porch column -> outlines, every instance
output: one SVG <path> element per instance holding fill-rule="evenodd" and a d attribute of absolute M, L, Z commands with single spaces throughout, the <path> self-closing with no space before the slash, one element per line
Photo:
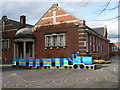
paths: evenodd
<path fill-rule="evenodd" d="M 24 58 L 26 58 L 26 42 L 24 40 L 23 45 L 23 50 Z"/>
<path fill-rule="evenodd" d="M 35 44 L 33 40 L 32 49 L 32 57 L 34 60 L 35 56 Z"/>
<path fill-rule="evenodd" d="M 16 45 L 14 41 L 14 58 L 16 58 Z"/>
<path fill-rule="evenodd" d="M 18 58 L 18 44 L 16 44 L 16 58 Z"/>

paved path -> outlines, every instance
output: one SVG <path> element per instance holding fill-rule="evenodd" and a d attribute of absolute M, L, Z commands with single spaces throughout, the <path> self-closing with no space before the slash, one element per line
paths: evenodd
<path fill-rule="evenodd" d="M 27 69 L 15 68 L 8 66 L 10 65 L 3 66 L 3 70 L 2 83 L 3 88 L 114 88 L 118 87 L 118 57 L 116 56 L 109 59 L 113 62 L 110 64 L 102 64 L 102 68 L 95 70 L 80 70 L 82 69 L 76 70 L 52 70 L 48 69 L 44 70 L 38 69 L 30 69 L 32 70 Z"/>

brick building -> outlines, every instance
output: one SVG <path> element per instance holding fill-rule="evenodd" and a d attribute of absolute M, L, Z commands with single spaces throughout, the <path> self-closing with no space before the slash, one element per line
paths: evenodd
<path fill-rule="evenodd" d="M 117 43 L 110 43 L 110 55 L 120 55 L 120 42 L 115 42 Z"/>
<path fill-rule="evenodd" d="M 5 32 L 5 30 L 2 31 L 3 35 L 3 39 L 6 36 L 10 38 L 13 37 L 12 40 L 14 40 L 10 42 L 10 47 L 7 51 L 3 51 L 3 58 L 8 58 L 6 59 L 15 58 L 61 58 L 65 57 L 67 58 L 71 58 L 71 54 L 76 52 L 80 52 L 80 55 L 86 56 L 91 55 L 94 53 L 97 53 L 97 57 L 105 59 L 109 57 L 109 41 L 107 38 L 107 27 L 91 28 L 86 25 L 85 20 L 80 20 L 67 12 L 58 6 L 58 4 L 53 4 L 50 8 L 38 21 L 33 27 L 27 28 L 23 28 L 25 27 L 24 25 L 21 29 L 17 29 L 13 31 L 9 30 L 11 32 Z M 22 20 L 25 24 L 25 19 L 23 19 Z M 4 23 L 2 28 L 4 29 Z"/>
<path fill-rule="evenodd" d="M 29 27 L 29 28 L 33 26 L 25 23 L 26 19 L 26 17 L 24 16 L 20 16 L 20 22 L 12 20 L 7 18 L 7 16 L 3 16 L 1 20 L 0 21 L 0 25 L 3 25 L 1 26 L 0 27 L 1 27 L 1 31 L 0 32 L 2 36 L 1 43 L 2 41 L 2 58 L 5 59 L 11 59 L 15 57 L 13 57 L 14 55 L 14 39 L 16 32 L 20 29 L 24 27 Z"/>
<path fill-rule="evenodd" d="M 81 55 L 89 55 L 93 53 L 98 53 L 100 57 L 104 57 L 104 55 L 107 55 L 108 57 L 109 51 L 109 41 L 107 38 L 107 31 L 106 27 L 102 27 L 93 29 L 88 27 L 85 22 L 84 20 L 80 20 L 70 14 L 61 8 L 56 4 L 54 4 L 41 18 L 35 25 L 34 28 L 34 34 L 36 37 L 36 47 L 35 51 L 39 53 L 34 54 L 36 55 L 36 58 L 45 58 L 50 57 L 48 58 L 57 57 L 71 57 L 71 53 L 78 52 L 80 52 Z"/>

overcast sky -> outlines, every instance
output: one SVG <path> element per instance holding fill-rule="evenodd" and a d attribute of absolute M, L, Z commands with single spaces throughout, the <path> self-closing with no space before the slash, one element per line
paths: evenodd
<path fill-rule="evenodd" d="M 19 1 L 19 2 L 15 0 L 10 0 L 8 3 L 8 0 L 5 0 L 0 2 L 0 10 L 1 10 L 0 14 L 1 18 L 3 15 L 7 15 L 8 18 L 11 19 L 18 21 L 19 21 L 20 14 L 21 15 L 26 15 L 27 17 L 27 23 L 31 24 L 33 25 L 37 23 L 37 22 L 51 6 L 52 4 L 57 3 L 59 4 L 59 7 L 63 8 L 65 10 L 75 16 L 79 19 L 81 20 L 85 20 L 87 25 L 92 28 L 95 27 L 101 27 L 105 25 L 107 25 L 108 32 L 109 38 L 111 41 L 112 42 L 118 42 L 118 21 L 113 19 L 108 21 L 108 19 L 116 17 L 118 15 L 118 11 L 117 9 L 109 11 L 109 10 L 106 11 L 99 15 L 99 11 L 103 9 L 105 7 L 106 3 L 105 1 L 101 2 L 98 0 L 100 2 L 95 2 L 95 0 L 90 0 L 92 2 L 87 2 L 88 0 L 77 0 L 73 2 L 73 0 L 70 2 L 67 1 L 69 0 L 44 0 L 44 3 L 43 0 L 39 0 L 39 3 L 38 0 L 26 0 L 26 2 L 22 1 L 24 0 Z M 116 6 L 118 4 L 117 1 L 118 0 L 111 0 L 115 2 L 111 2 L 108 8 L 112 8 Z M 110 0 L 106 0 L 108 1 Z M 80 2 L 81 1 L 83 2 Z"/>

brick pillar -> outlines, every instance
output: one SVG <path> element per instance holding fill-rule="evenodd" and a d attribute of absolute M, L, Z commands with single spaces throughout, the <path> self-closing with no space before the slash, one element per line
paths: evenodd
<path fill-rule="evenodd" d="M 85 21 L 83 21 L 85 20 L 81 21 L 81 25 L 79 27 L 78 32 L 78 36 L 79 40 L 78 41 L 79 45 L 79 49 L 80 55 L 86 55 L 86 38 L 85 27 L 84 29 L 85 25 Z"/>

